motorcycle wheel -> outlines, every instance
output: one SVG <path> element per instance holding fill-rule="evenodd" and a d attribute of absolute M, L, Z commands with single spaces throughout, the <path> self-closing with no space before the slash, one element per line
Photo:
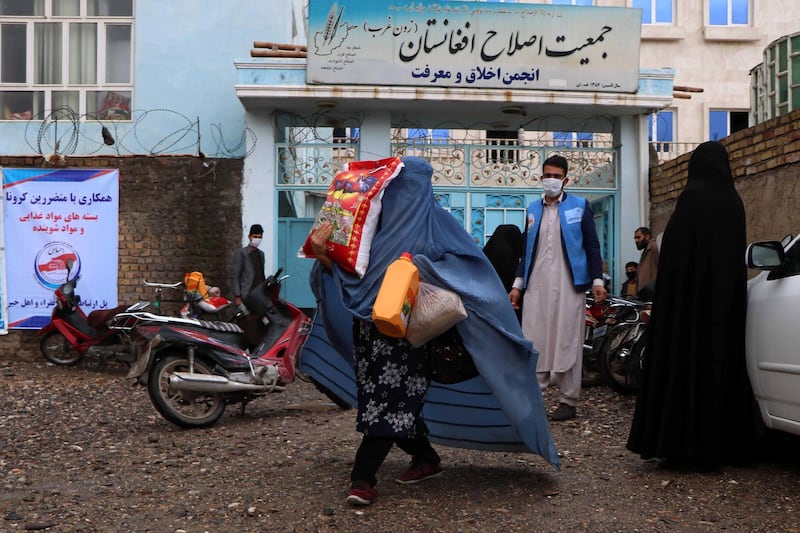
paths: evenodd
<path fill-rule="evenodd" d="M 618 332 L 611 332 L 606 339 L 603 348 L 600 359 L 601 364 L 600 368 L 603 379 L 610 388 L 619 394 L 626 395 L 632 394 L 638 392 L 638 385 L 634 373 L 630 367 L 632 356 L 632 349 L 634 342 L 631 340 L 624 342 L 613 350 L 610 349 L 610 345 L 614 340 L 616 335 L 625 335 L 628 329 L 624 329 Z"/>
<path fill-rule="evenodd" d="M 64 336 L 58 331 L 51 331 L 43 336 L 40 342 L 40 351 L 47 360 L 54 364 L 62 366 L 69 366 L 74 365 L 82 358 L 82 354 L 76 350 Z"/>
<path fill-rule="evenodd" d="M 189 372 L 189 359 L 182 354 L 178 355 L 171 354 L 160 358 L 153 366 L 150 372 L 148 382 L 148 392 L 152 402 L 161 415 L 169 421 L 183 428 L 201 428 L 213 425 L 223 415 L 226 405 L 224 395 L 220 393 L 213 393 L 171 390 L 168 381 L 169 374 L 176 372 Z M 209 367 L 201 360 L 196 358 L 194 362 L 194 372 L 199 373 L 211 374 Z"/>
<path fill-rule="evenodd" d="M 600 385 L 603 381 L 603 377 L 598 367 L 597 356 L 588 348 L 584 348 L 582 360 L 582 368 L 581 383 L 582 387 L 594 387 Z"/>
<path fill-rule="evenodd" d="M 635 383 L 638 385 L 642 383 L 644 371 L 643 371 L 647 345 L 647 331 L 645 330 L 635 341 L 631 350 L 631 366 Z"/>

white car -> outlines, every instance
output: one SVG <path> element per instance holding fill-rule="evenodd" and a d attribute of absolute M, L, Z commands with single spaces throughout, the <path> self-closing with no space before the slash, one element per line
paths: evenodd
<path fill-rule="evenodd" d="M 764 270 L 748 282 L 748 301 L 746 335 L 746 352 L 748 372 L 758 406 L 764 423 L 767 428 L 800 435 L 800 324 L 796 318 L 800 307 L 800 236 L 794 238 L 787 236 L 782 242 L 766 241 L 750 244 L 747 249 L 747 261 L 749 268 Z"/>

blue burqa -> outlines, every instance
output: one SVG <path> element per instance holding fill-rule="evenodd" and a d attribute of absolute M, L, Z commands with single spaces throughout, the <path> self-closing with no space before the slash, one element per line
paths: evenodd
<path fill-rule="evenodd" d="M 356 406 L 356 389 L 353 357 L 352 316 L 370 320 L 374 302 L 387 267 L 404 252 L 410 252 L 423 280 L 459 293 L 469 316 L 456 326 L 480 373 L 478 377 L 451 386 L 432 382 L 422 414 L 432 442 L 448 446 L 494 451 L 535 452 L 559 470 L 559 461 L 549 428 L 535 371 L 538 353 L 524 336 L 504 288 L 489 260 L 455 218 L 438 205 L 432 191 L 432 167 L 425 159 L 405 156 L 404 167 L 385 189 L 379 226 L 372 242 L 369 264 L 363 279 L 334 265 L 332 272 L 327 272 L 317 263 L 311 273 L 311 284 L 318 301 L 318 309 L 311 334 L 302 353 L 300 368 L 338 396 Z"/>

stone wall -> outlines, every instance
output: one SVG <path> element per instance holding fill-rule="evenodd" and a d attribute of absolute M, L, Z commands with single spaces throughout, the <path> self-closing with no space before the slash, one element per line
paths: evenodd
<path fill-rule="evenodd" d="M 120 305 L 153 298 L 153 292 L 144 287 L 142 281 L 171 282 L 182 281 L 184 273 L 195 270 L 202 271 L 208 284 L 219 286 L 225 295 L 230 296 L 230 264 L 233 253 L 241 244 L 241 189 L 243 170 L 243 159 L 222 159 L 202 161 L 195 157 L 69 157 L 67 167 L 96 168 L 118 168 L 120 172 L 119 227 L 119 263 L 108 267 L 118 269 L 118 291 Z M 0 359 L 15 358 L 33 359 L 40 357 L 37 332 L 29 330 L 10 330 L 8 335 L 0 336 Z M 0 157 L 0 166 L 13 168 L 42 167 L 42 159 L 37 157 Z M 180 304 L 165 304 L 165 312 L 176 313 Z M 82 278 L 77 288 L 80 295 L 80 284 L 92 282 Z"/>
<path fill-rule="evenodd" d="M 791 114 L 765 122 L 722 139 L 728 150 L 736 187 L 744 203 L 747 217 L 747 232 L 748 242 L 760 240 L 779 240 L 789 233 L 796 235 L 800 230 L 800 110 Z M 650 169 L 650 225 L 655 235 L 664 230 L 678 196 L 685 186 L 690 153 Z"/>

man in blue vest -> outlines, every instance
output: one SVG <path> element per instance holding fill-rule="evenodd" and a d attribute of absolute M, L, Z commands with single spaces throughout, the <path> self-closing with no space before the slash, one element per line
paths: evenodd
<path fill-rule="evenodd" d="M 528 206 L 524 250 L 509 297 L 513 307 L 518 309 L 522 303 L 522 328 L 525 335 L 539 352 L 537 376 L 542 391 L 553 382 L 559 387 L 559 404 L 550 415 L 550 420 L 559 421 L 575 418 L 581 385 L 582 355 L 585 326 L 585 291 L 591 287 L 595 301 L 600 302 L 606 298 L 606 291 L 604 287 L 600 246 L 590 206 L 585 198 L 566 193 L 568 162 L 562 155 L 552 155 L 544 162 L 542 172 L 543 197 Z"/>

